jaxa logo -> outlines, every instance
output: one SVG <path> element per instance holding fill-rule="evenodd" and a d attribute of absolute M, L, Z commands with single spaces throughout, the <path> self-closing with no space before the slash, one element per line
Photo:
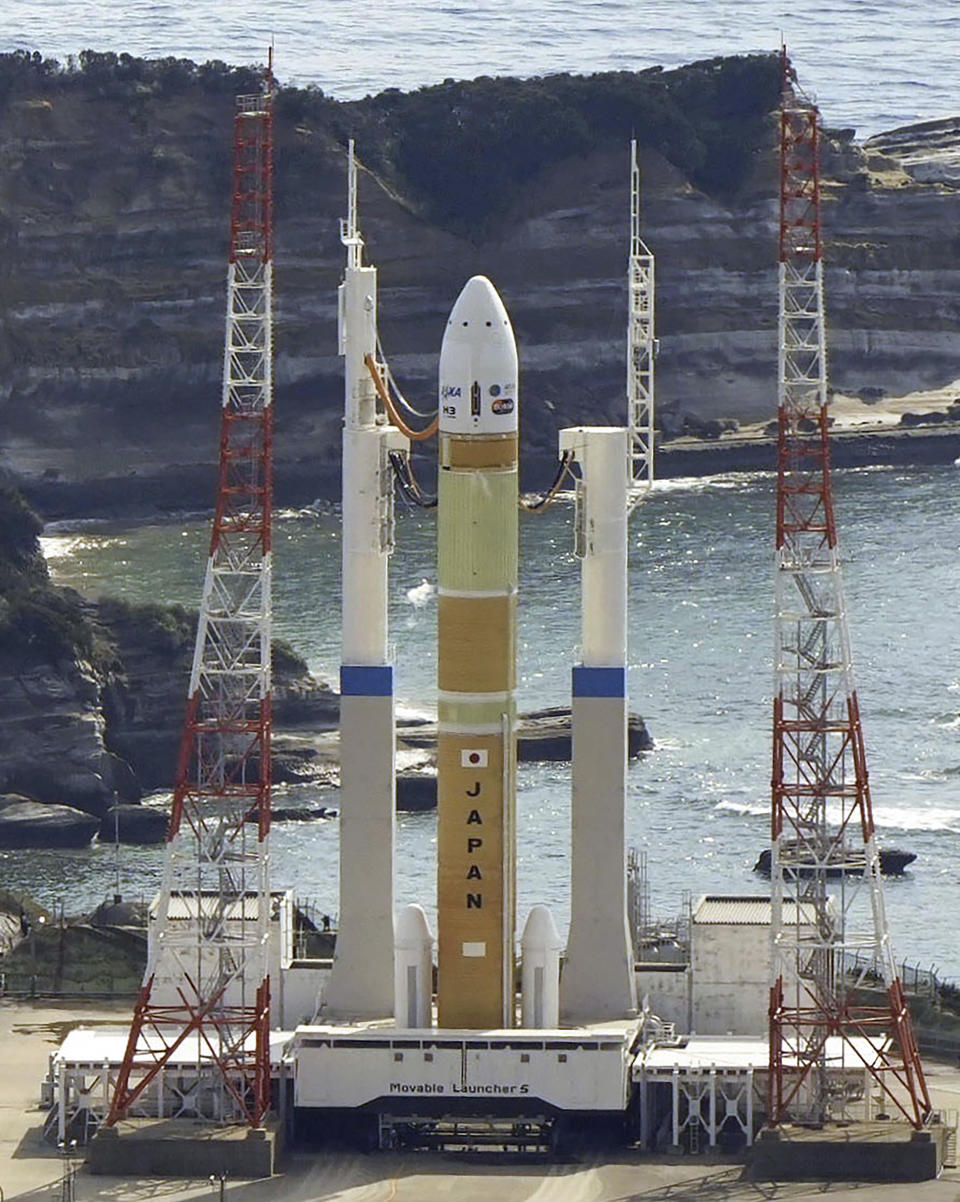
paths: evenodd
<path fill-rule="evenodd" d="M 441 397 L 445 400 L 449 398 L 459 398 L 462 394 L 462 390 L 460 386 L 444 385 L 441 390 Z"/>

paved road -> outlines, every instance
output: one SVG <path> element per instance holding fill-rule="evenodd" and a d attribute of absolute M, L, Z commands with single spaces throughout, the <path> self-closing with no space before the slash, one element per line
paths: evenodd
<path fill-rule="evenodd" d="M 938 1181 L 915 1185 L 830 1185 L 825 1183 L 778 1185 L 743 1181 L 741 1165 L 693 1159 L 642 1158 L 632 1153 L 574 1164 L 524 1163 L 427 1154 L 361 1156 L 323 1153 L 289 1156 L 282 1174 L 267 1181 L 225 1183 L 224 1202 L 729 1202 L 828 1198 L 833 1202 L 960 1202 L 960 1171 L 948 1169 Z M 68 1007 L 0 1001 L 0 1186 L 4 1201 L 57 1202 L 63 1165 L 57 1152 L 40 1139 L 45 1114 L 36 1103 L 48 1056 L 72 1024 L 124 1021 L 129 1015 L 130 1005 Z M 176 1202 L 197 1198 L 218 1202 L 220 1189 L 206 1181 L 94 1178 L 81 1167 L 75 1180 L 75 1202 Z M 946 1110 L 960 1111 L 960 1070 L 931 1063 L 927 1074 L 934 1104 Z"/>

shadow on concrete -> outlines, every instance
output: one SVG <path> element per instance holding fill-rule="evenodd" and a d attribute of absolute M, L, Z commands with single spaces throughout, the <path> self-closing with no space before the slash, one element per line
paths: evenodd
<path fill-rule="evenodd" d="M 49 1160 L 57 1163 L 63 1159 L 57 1148 L 44 1140 L 43 1135 L 45 1127 L 45 1122 L 41 1120 L 37 1125 L 27 1128 L 12 1155 L 11 1159 L 26 1159 Z M 75 1159 L 82 1159 L 82 1151 Z"/>
<path fill-rule="evenodd" d="M 841 1193 L 845 1198 L 848 1191 L 864 1190 L 864 1198 L 870 1197 L 876 1182 L 846 1182 L 840 1183 L 827 1181 L 761 1182 L 750 1180 L 745 1166 L 737 1166 L 673 1182 L 653 1186 L 648 1189 L 618 1196 L 613 1202 L 725 1202 L 787 1202 L 792 1198 L 809 1198 L 814 1196 Z M 681 1163 L 674 1159 L 673 1164 Z"/>

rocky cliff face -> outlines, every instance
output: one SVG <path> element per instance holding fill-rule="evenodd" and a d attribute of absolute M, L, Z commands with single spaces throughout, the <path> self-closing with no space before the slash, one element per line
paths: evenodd
<path fill-rule="evenodd" d="M 94 814 L 103 814 L 117 790 L 129 798 L 131 787 L 130 773 L 110 754 L 104 739 L 106 723 L 102 705 L 102 681 L 89 661 L 61 659 L 54 663 L 12 664 L 3 656 L 0 667 L 0 793 L 22 793 L 40 802 L 65 803 Z"/>
<path fill-rule="evenodd" d="M 0 489 L 0 756 L 1 844 L 21 846 L 32 812 L 24 799 L 54 808 L 62 804 L 101 817 L 115 801 L 137 802 L 144 791 L 172 787 L 195 637 L 196 616 L 182 609 L 131 605 L 115 599 L 90 604 L 71 591 L 52 587 L 38 543 L 39 521 L 11 489 Z M 337 723 L 337 697 L 312 678 L 299 656 L 279 642 L 273 652 L 274 718 L 278 730 L 305 725 L 315 731 Z M 297 766 L 277 757 L 277 775 L 296 773 Z"/>
<path fill-rule="evenodd" d="M 130 768 L 137 789 L 146 791 L 170 788 L 178 752 L 195 641 L 196 615 L 176 607 L 133 607 L 115 599 L 98 602 L 94 616 L 117 657 L 102 682 L 100 697 L 104 723 L 103 740 L 110 753 Z M 338 700 L 333 691 L 310 676 L 303 661 L 287 647 L 275 643 L 273 661 L 273 719 L 276 730 L 292 730 L 304 725 L 315 731 L 332 728 L 338 721 Z M 293 766 L 275 756 L 275 779 L 281 779 L 295 771 Z"/>
<path fill-rule="evenodd" d="M 40 802 L 65 804 L 100 816 L 116 801 L 138 801 L 144 792 L 172 787 L 194 644 L 195 616 L 176 609 L 134 608 L 113 600 L 88 607 L 89 617 L 110 657 L 97 664 L 63 655 L 52 661 L 23 665 L 0 653 L 0 793 L 19 793 Z M 337 699 L 330 689 L 313 679 L 296 655 L 280 646 L 274 656 L 275 727 L 279 730 L 295 729 L 306 722 L 312 730 L 328 728 L 337 722 Z M 278 760 L 278 779 L 296 769 Z"/>
<path fill-rule="evenodd" d="M 515 321 L 522 358 L 524 448 L 553 458 L 558 425 L 622 419 L 627 209 L 626 141 L 599 109 L 641 134 L 645 238 L 657 257 L 660 409 L 755 419 L 774 412 L 776 307 L 776 133 L 768 69 L 761 64 L 748 79 L 747 97 L 686 128 L 675 114 L 665 125 L 653 101 L 622 99 L 640 76 L 603 76 L 551 141 L 539 92 L 555 103 L 558 84 L 485 81 L 403 97 L 390 94 L 348 107 L 289 90 L 278 101 L 276 129 L 276 275 L 277 485 L 280 502 L 336 493 L 341 385 L 336 345 L 336 292 L 343 256 L 337 225 L 344 208 L 344 138 L 356 132 L 359 155 L 376 166 L 361 175 L 360 210 L 369 259 L 379 267 L 383 345 L 407 394 L 430 407 L 444 319 L 465 277 L 480 270 L 495 279 Z M 90 73 L 63 91 L 31 75 L 11 89 L 0 107 L 0 400 L 5 432 L 1 456 L 46 516 L 210 504 L 214 488 L 229 186 L 232 96 L 189 79 L 175 90 L 139 85 L 117 98 Z M 955 176 L 917 165 L 943 149 L 923 136 L 859 146 L 843 131 L 832 134 L 824 156 L 830 363 L 835 387 L 900 393 L 960 377 L 960 242 L 948 235 L 960 218 Z M 458 175 L 471 163 L 468 122 L 476 122 L 475 160 L 494 136 L 514 155 L 498 182 L 496 166 L 471 180 L 490 210 L 472 226 L 444 204 L 445 193 L 468 196 Z M 711 80 L 745 69 L 728 59 L 680 78 L 664 73 L 663 95 L 690 109 Z M 723 186 L 722 164 L 736 158 L 738 175 Z M 458 141 L 461 158 L 448 165 L 447 145 Z M 428 172 L 431 140 L 438 148 L 434 176 Z"/>

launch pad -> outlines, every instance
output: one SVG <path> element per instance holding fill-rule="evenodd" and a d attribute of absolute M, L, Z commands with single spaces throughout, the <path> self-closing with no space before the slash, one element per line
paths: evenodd
<path fill-rule="evenodd" d="M 278 1113 L 280 1130 L 298 1142 L 377 1149 L 492 1146 L 557 1153 L 586 1138 L 677 1151 L 752 1146 L 764 1111 L 775 1125 L 787 1115 L 841 1113 L 868 1122 L 876 1116 L 871 1081 L 888 1088 L 890 1032 L 875 1036 L 872 1010 L 839 1036 L 824 1018 L 810 1038 L 786 1038 L 789 1022 L 806 1022 L 798 1003 L 812 963 L 839 969 L 826 891 L 801 906 L 783 887 L 797 882 L 774 855 L 772 898 L 736 898 L 740 926 L 757 926 L 755 910 L 769 911 L 767 955 L 779 957 L 774 991 L 767 963 L 757 997 L 769 1002 L 770 1042 L 754 1038 L 764 1019 L 752 1023 L 748 1041 L 720 1037 L 706 1051 L 692 1035 L 699 982 L 671 964 L 655 965 L 671 1005 L 686 1002 L 688 1036 L 678 1037 L 638 994 L 638 966 L 627 911 L 625 820 L 627 744 L 628 516 L 652 482 L 652 315 L 652 260 L 639 240 L 638 179 L 633 151 L 629 405 L 627 426 L 578 426 L 559 430 L 559 474 L 542 500 L 528 505 L 518 492 L 520 389 L 516 342 L 504 302 L 486 276 L 468 279 L 448 318 L 440 352 L 437 416 L 416 430 L 397 414 L 376 323 L 376 269 L 363 264 L 356 215 L 356 167 L 350 145 L 347 218 L 340 228 L 348 259 L 339 299 L 340 351 L 346 361 L 343 448 L 340 853 L 340 915 L 333 960 L 322 968 L 269 962 L 273 907 L 266 891 L 269 778 L 257 772 L 258 850 L 234 856 L 258 867 L 259 905 L 236 904 L 237 891 L 224 864 L 214 897 L 220 921 L 210 924 L 206 892 L 178 913 L 187 890 L 163 886 L 163 973 L 149 969 L 122 1064 L 102 1055 L 103 1106 L 114 1095 L 93 1159 L 125 1169 L 119 1120 L 186 1121 L 181 1139 L 193 1162 L 205 1166 L 231 1142 L 192 1140 L 189 1122 L 246 1122 L 257 1145 L 268 1108 Z M 518 945 L 517 862 L 518 511 L 547 505 L 569 474 L 575 483 L 574 553 L 581 564 L 579 659 L 571 664 L 570 932 L 562 939 L 546 905 L 531 907 Z M 421 905 L 395 906 L 395 686 L 388 627 L 388 561 L 394 546 L 394 475 L 408 496 L 424 500 L 409 463 L 409 443 L 437 435 L 437 938 Z M 917 1128 L 930 1119 L 929 1104 L 898 981 L 886 974 L 911 1108 L 896 1103 Z M 257 711 L 265 756 L 269 747 L 269 594 L 265 591 L 257 635 L 262 660 L 259 687 L 250 693 L 242 661 L 231 665 L 231 684 Z M 740 930 L 714 984 L 715 1002 L 739 1019 L 747 941 Z M 88 1097 L 88 1065 L 60 1060 L 56 1085 L 62 1131 L 71 1092 Z M 930 1137 L 916 1140 L 910 1180 L 928 1175 Z M 771 1137 L 759 1162 L 790 1166 L 793 1151 Z M 190 1019 L 171 1024 L 163 992 L 172 989 Z M 204 975 L 196 1004 L 185 993 L 195 962 Z M 270 577 L 268 522 L 258 563 Z M 811 929 L 825 945 L 805 960 Z M 238 735 L 225 718 L 221 745 Z M 237 818 L 242 833 L 251 813 L 249 805 Z M 186 849 L 206 863 L 208 847 Z M 861 828 L 872 849 L 872 819 Z"/>

